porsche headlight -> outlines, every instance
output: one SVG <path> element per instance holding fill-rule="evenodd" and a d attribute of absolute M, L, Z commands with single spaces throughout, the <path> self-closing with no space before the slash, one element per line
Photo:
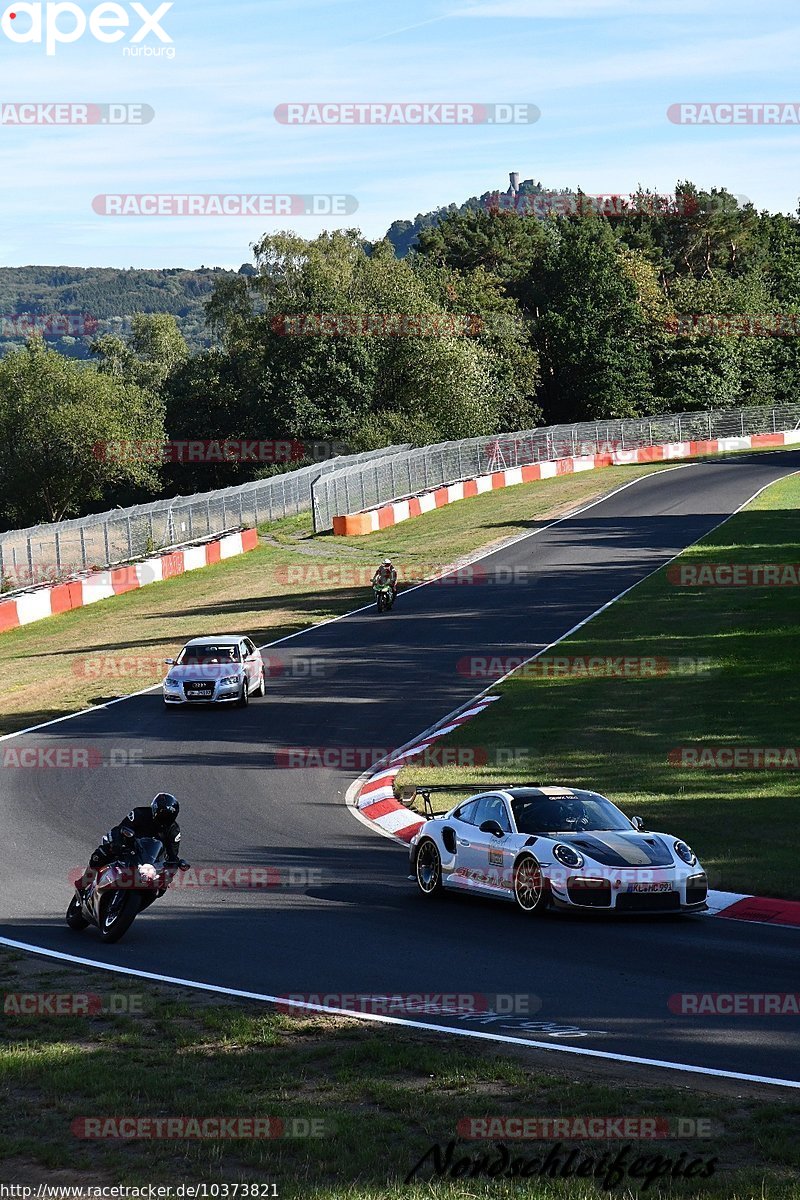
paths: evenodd
<path fill-rule="evenodd" d="M 697 863 L 697 859 L 691 848 L 683 841 L 678 840 L 674 842 L 674 851 L 679 858 L 688 865 L 693 866 Z"/>
<path fill-rule="evenodd" d="M 553 850 L 553 857 L 562 865 L 569 868 L 581 868 L 584 864 L 584 857 L 572 847 L 564 844 L 557 844 Z"/>

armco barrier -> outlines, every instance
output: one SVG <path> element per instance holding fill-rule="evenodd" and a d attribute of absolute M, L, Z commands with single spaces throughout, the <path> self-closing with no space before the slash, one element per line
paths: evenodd
<path fill-rule="evenodd" d="M 361 512 L 335 516 L 333 520 L 333 533 L 340 536 L 357 536 L 372 533 L 454 502 L 502 488 L 547 478 L 617 465 L 684 459 L 700 455 L 723 453 L 739 450 L 777 447 L 800 442 L 800 429 L 786 432 L 744 435 L 700 441 L 678 442 L 539 462 L 498 471 L 447 485 Z"/>
<path fill-rule="evenodd" d="M 22 592 L 6 600 L 0 599 L 0 632 L 4 632 L 30 623 L 138 589 L 152 583 L 159 582 L 240 554 L 255 549 L 259 542 L 256 529 L 247 529 L 198 545 L 189 546 L 138 562 L 80 576 L 70 581 Z"/>

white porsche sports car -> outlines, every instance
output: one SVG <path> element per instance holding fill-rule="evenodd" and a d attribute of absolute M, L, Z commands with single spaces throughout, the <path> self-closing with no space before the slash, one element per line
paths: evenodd
<path fill-rule="evenodd" d="M 200 637 L 187 642 L 176 659 L 167 659 L 166 664 L 170 668 L 163 682 L 163 698 L 166 705 L 226 702 L 246 706 L 250 696 L 266 694 L 264 663 L 260 653 L 251 640 L 245 636 L 228 634 L 215 637 Z"/>
<path fill-rule="evenodd" d="M 645 831 L 640 818 L 628 819 L 610 800 L 595 792 L 559 787 L 516 785 L 470 796 L 441 817 L 428 818 L 410 844 L 410 872 L 424 896 L 433 897 L 444 888 L 514 901 L 526 914 L 539 914 L 549 907 L 631 913 L 696 912 L 706 908 L 707 876 L 689 845 L 669 834 Z"/>

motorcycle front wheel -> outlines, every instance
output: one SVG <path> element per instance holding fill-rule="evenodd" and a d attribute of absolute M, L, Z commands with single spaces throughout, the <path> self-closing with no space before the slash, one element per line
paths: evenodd
<path fill-rule="evenodd" d="M 130 927 L 139 911 L 140 899 L 137 893 L 132 891 L 115 891 L 101 901 L 100 916 L 100 936 L 104 942 L 113 943 L 119 940 Z"/>

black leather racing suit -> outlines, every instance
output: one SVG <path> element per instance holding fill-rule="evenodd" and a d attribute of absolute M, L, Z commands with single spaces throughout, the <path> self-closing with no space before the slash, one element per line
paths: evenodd
<path fill-rule="evenodd" d="M 90 857 L 88 865 L 82 878 L 78 883 L 78 887 L 83 890 L 94 880 L 99 869 L 118 858 L 120 850 L 128 843 L 123 830 L 129 831 L 136 837 L 149 837 L 158 839 L 164 844 L 169 864 L 176 864 L 181 861 L 179 854 L 181 836 L 180 827 L 176 821 L 171 821 L 166 825 L 157 823 L 149 805 L 133 808 L 124 819 L 104 836 L 100 844 Z"/>

